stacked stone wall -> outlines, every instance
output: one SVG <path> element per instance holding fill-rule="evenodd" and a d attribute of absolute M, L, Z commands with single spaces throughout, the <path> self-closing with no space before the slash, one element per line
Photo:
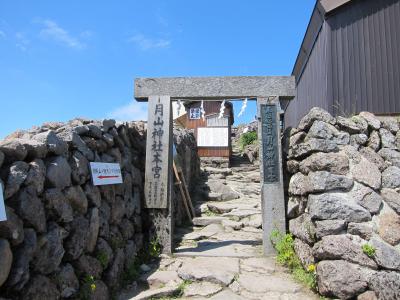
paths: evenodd
<path fill-rule="evenodd" d="M 400 299 L 400 124 L 398 119 L 389 117 L 382 121 L 371 113 L 363 112 L 350 118 L 334 117 L 322 109 L 314 108 L 301 121 L 298 127 L 287 132 L 287 158 L 286 167 L 289 174 L 287 213 L 290 220 L 289 225 L 290 232 L 295 236 L 295 250 L 305 268 L 315 264 L 319 291 L 323 296 L 345 299 L 355 298 L 364 299 Z"/>
<path fill-rule="evenodd" d="M 0 142 L 0 182 L 3 186 L 7 217 L 8 221 L 0 222 L 0 298 L 11 299 L 64 299 L 68 298 L 109 299 L 127 278 L 141 249 L 146 249 L 148 215 L 143 207 L 143 195 L 146 141 L 146 126 L 145 122 L 117 123 L 113 120 L 99 121 L 76 119 L 66 123 L 48 123 L 28 131 L 18 131 Z M 124 184 L 103 186 L 93 186 L 89 166 L 90 162 L 120 163 Z M 197 160 L 186 153 L 191 146 L 191 134 L 181 130 L 176 138 L 177 152 L 186 156 L 182 159 L 185 172 L 192 172 L 191 177 L 196 177 L 196 168 L 189 165 Z"/>

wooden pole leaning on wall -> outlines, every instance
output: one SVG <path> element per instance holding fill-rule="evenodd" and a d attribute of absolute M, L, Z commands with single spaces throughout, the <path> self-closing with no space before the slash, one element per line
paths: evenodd
<path fill-rule="evenodd" d="M 175 184 L 179 186 L 179 188 L 182 200 L 183 203 L 190 223 L 192 223 L 192 218 L 191 212 L 189 209 L 189 202 L 191 205 L 191 201 L 190 198 L 188 199 L 186 194 L 184 188 L 186 189 L 186 185 L 184 181 L 182 183 L 180 176 L 180 175 L 175 164 L 175 162 L 173 162 L 173 168 L 175 176 L 175 177 L 177 181 Z M 182 180 L 184 180 L 184 178 L 182 175 Z"/>

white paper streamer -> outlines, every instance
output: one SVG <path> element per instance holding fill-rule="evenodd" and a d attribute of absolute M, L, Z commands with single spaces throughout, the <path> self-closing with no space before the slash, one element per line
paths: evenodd
<path fill-rule="evenodd" d="M 238 115 L 238 117 L 242 116 L 242 115 L 244 112 L 247 106 L 248 98 L 244 98 L 246 99 L 243 101 L 241 109 Z"/>
<path fill-rule="evenodd" d="M 201 118 L 202 116 L 203 121 L 205 121 L 205 115 L 204 104 L 204 100 L 203 101 L 202 99 L 200 108 L 201 114 Z"/>
<path fill-rule="evenodd" d="M 177 116 L 179 116 L 181 108 L 182 108 L 182 105 L 181 100 L 178 100 L 177 103 Z"/>
<path fill-rule="evenodd" d="M 226 100 L 223 100 L 223 102 L 221 104 L 219 116 L 218 118 L 221 119 L 224 115 L 225 106 Z"/>

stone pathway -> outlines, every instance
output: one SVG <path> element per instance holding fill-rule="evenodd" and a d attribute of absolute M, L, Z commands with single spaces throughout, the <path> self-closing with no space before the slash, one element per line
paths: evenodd
<path fill-rule="evenodd" d="M 274 258 L 268 257 L 262 257 L 262 225 L 260 199 L 259 167 L 248 164 L 237 155 L 234 159 L 232 169 L 220 169 L 204 168 L 202 182 L 198 190 L 194 193 L 197 197 L 197 204 L 196 208 L 200 217 L 193 219 L 194 226 L 189 228 L 176 228 L 176 238 L 178 245 L 176 251 L 172 257 L 162 255 L 161 261 L 149 271 L 142 274 L 141 279 L 143 292 L 133 297 L 127 294 L 120 297 L 122 299 L 142 300 L 147 299 L 203 299 L 221 300 L 258 299 L 320 299 L 303 286 L 293 281 L 286 269 L 276 264 Z"/>

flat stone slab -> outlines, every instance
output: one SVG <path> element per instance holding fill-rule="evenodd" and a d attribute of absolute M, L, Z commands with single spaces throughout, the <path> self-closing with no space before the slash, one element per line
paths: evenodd
<path fill-rule="evenodd" d="M 205 281 L 201 281 L 203 282 L 195 282 L 186 287 L 184 291 L 184 296 L 189 297 L 194 297 L 203 296 L 205 297 L 213 295 L 221 291 L 222 287 L 218 284 L 213 283 Z"/>
<path fill-rule="evenodd" d="M 268 274 L 268 275 L 272 274 L 278 270 L 280 270 L 280 268 L 276 263 L 275 258 L 267 257 L 252 257 L 254 258 L 242 259 L 241 262 L 241 271 L 252 273 L 253 272 L 263 274 Z"/>
<path fill-rule="evenodd" d="M 246 300 L 246 298 L 242 298 L 244 297 L 238 295 L 234 293 L 231 290 L 227 289 L 226 289 L 221 292 L 209 298 L 211 300 Z"/>
<path fill-rule="evenodd" d="M 220 284 L 227 286 L 233 281 L 235 277 L 239 272 L 239 261 L 237 258 L 217 257 L 197 257 L 192 259 L 188 259 L 184 261 L 182 266 L 178 271 L 179 277 L 185 280 L 200 281 L 208 281 L 213 283 Z"/>
<path fill-rule="evenodd" d="M 220 232 L 223 232 L 224 230 L 223 226 L 219 224 L 211 224 L 198 231 L 196 231 L 186 234 L 181 238 L 184 240 L 194 240 L 207 239 Z"/>
<path fill-rule="evenodd" d="M 178 257 L 236 257 L 240 258 L 255 257 L 262 255 L 261 243 L 259 243 L 252 241 L 236 241 L 238 240 L 229 241 L 223 240 L 225 241 L 203 241 L 199 242 L 191 247 L 184 246 L 177 248 L 174 254 Z"/>
<path fill-rule="evenodd" d="M 177 272 L 175 271 L 163 271 L 159 270 L 151 274 L 142 276 L 140 279 L 143 282 L 147 282 L 150 287 L 153 288 L 157 288 L 161 287 L 161 286 L 178 284 L 178 285 L 183 281 L 179 277 Z"/>
<path fill-rule="evenodd" d="M 249 273 L 239 274 L 238 282 L 241 287 L 246 290 L 250 292 L 259 293 L 273 292 L 286 293 L 296 293 L 302 290 L 302 286 L 298 284 L 293 282 L 293 279 L 283 278 L 282 275 L 264 275 Z"/>
<path fill-rule="evenodd" d="M 234 219 L 235 221 L 239 221 L 240 219 L 248 217 L 253 215 L 260 214 L 260 211 L 256 209 L 246 209 L 248 210 L 242 209 L 235 209 L 231 211 L 222 215 L 224 217 L 226 217 Z"/>
<path fill-rule="evenodd" d="M 150 300 L 150 299 L 166 297 L 171 296 L 176 292 L 178 291 L 179 287 L 179 285 L 175 285 L 171 286 L 166 286 L 158 289 L 148 290 L 145 291 L 134 297 L 129 299 L 130 300 Z"/>
<path fill-rule="evenodd" d="M 196 226 L 206 226 L 212 224 L 221 224 L 222 220 L 224 220 L 227 218 L 216 216 L 212 216 L 208 217 L 198 217 L 193 219 L 193 224 Z"/>

